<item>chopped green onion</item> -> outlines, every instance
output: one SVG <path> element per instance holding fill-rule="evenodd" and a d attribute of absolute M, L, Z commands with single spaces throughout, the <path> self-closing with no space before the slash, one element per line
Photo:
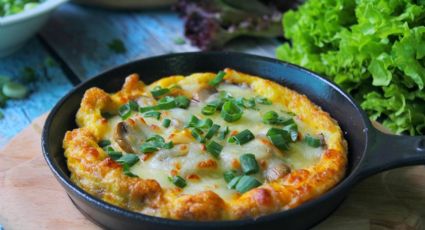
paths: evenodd
<path fill-rule="evenodd" d="M 140 147 L 140 151 L 143 153 L 151 153 L 159 150 L 159 146 L 154 143 L 148 142 L 143 143 Z"/>
<path fill-rule="evenodd" d="M 192 129 L 191 133 L 192 135 L 198 142 L 203 143 L 205 142 L 205 140 L 202 136 L 202 132 L 199 128 L 195 128 L 193 129 Z"/>
<path fill-rule="evenodd" d="M 229 189 L 235 189 L 235 188 L 239 181 L 242 177 L 243 176 L 237 176 L 235 177 L 231 180 L 230 181 L 227 186 Z"/>
<path fill-rule="evenodd" d="M 225 181 L 227 182 L 225 183 L 228 183 L 234 178 L 237 176 L 237 172 L 234 170 L 230 170 L 225 172 L 224 172 L 223 176 Z"/>
<path fill-rule="evenodd" d="M 128 153 L 122 156 L 118 159 L 115 161 L 120 164 L 129 166 L 130 167 L 137 163 L 139 161 L 139 157 L 137 155 L 133 154 L 130 154 Z"/>
<path fill-rule="evenodd" d="M 247 153 L 240 156 L 240 163 L 243 173 L 247 175 L 250 174 L 254 174 L 258 172 L 259 171 L 259 167 L 257 162 L 255 158 L 255 155 L 250 153 Z"/>
<path fill-rule="evenodd" d="M 131 113 L 131 108 L 129 104 L 124 104 L 126 105 L 122 105 L 119 109 L 119 114 L 123 121 L 124 120 L 125 120 L 130 117 Z"/>
<path fill-rule="evenodd" d="M 128 176 L 131 177 L 138 177 L 137 175 L 133 174 L 130 170 L 130 166 L 127 165 L 123 165 L 123 173 Z"/>
<path fill-rule="evenodd" d="M 283 126 L 283 130 L 287 131 L 290 135 L 291 141 L 294 142 L 298 139 L 298 127 L 294 120 L 291 118 L 292 119 L 288 119 L 286 123 L 291 122 L 284 127 Z"/>
<path fill-rule="evenodd" d="M 161 113 L 157 111 L 149 111 L 145 113 L 144 114 L 143 116 L 147 118 L 150 117 L 156 118 L 158 121 L 160 118 Z"/>
<path fill-rule="evenodd" d="M 255 96 L 255 101 L 260 104 L 267 105 L 271 105 L 272 103 L 271 101 L 264 97 L 257 96 L 256 98 Z"/>
<path fill-rule="evenodd" d="M 232 101 L 228 101 L 223 104 L 221 112 L 221 116 L 225 121 L 229 122 L 233 122 L 239 120 L 242 116 L 243 112 L 241 108 L 238 106 Z"/>
<path fill-rule="evenodd" d="M 226 128 L 222 131 L 220 133 L 218 138 L 221 140 L 224 140 L 228 134 L 229 132 L 229 128 L 227 125 Z"/>
<path fill-rule="evenodd" d="M 171 122 L 171 120 L 167 118 L 163 120 L 162 125 L 163 127 L 168 128 L 170 126 Z"/>
<path fill-rule="evenodd" d="M 180 95 L 175 98 L 176 105 L 177 107 L 185 109 L 189 107 L 190 103 L 190 101 L 186 96 Z"/>
<path fill-rule="evenodd" d="M 170 181 L 171 182 L 178 187 L 183 188 L 187 185 L 186 180 L 181 177 L 177 175 L 178 176 L 168 177 L 168 178 Z"/>
<path fill-rule="evenodd" d="M 109 49 L 118 54 L 126 53 L 127 51 L 127 49 L 125 45 L 122 40 L 118 39 L 113 39 L 107 44 Z"/>
<path fill-rule="evenodd" d="M 218 97 L 220 99 L 226 101 L 234 99 L 235 98 L 231 95 L 232 94 L 226 91 L 220 91 Z"/>
<path fill-rule="evenodd" d="M 174 143 L 171 141 L 167 143 L 164 143 L 164 145 L 162 147 L 166 149 L 170 149 L 174 147 Z"/>
<path fill-rule="evenodd" d="M 123 154 L 121 152 L 117 151 L 116 151 L 111 147 L 110 146 L 105 149 L 105 150 L 107 154 L 111 159 L 116 160 L 123 156 Z"/>
<path fill-rule="evenodd" d="M 235 103 L 238 105 L 244 108 L 247 108 L 254 109 L 256 105 L 255 99 L 253 98 L 247 99 L 242 97 L 237 99 L 236 98 Z"/>
<path fill-rule="evenodd" d="M 156 110 L 156 106 L 148 106 L 144 107 L 140 107 L 139 110 L 140 113 L 144 113 L 149 111 Z"/>
<path fill-rule="evenodd" d="M 304 143 L 305 142 L 310 146 L 314 148 L 318 148 L 318 147 L 322 146 L 322 142 L 319 138 L 315 138 L 311 136 L 308 134 L 302 139 L 304 139 Z"/>
<path fill-rule="evenodd" d="M 37 76 L 36 72 L 33 68 L 29 67 L 25 67 L 22 71 L 22 79 L 24 83 L 30 83 L 35 81 Z"/>
<path fill-rule="evenodd" d="M 226 73 L 222 71 L 219 71 L 215 77 L 215 78 L 210 81 L 209 84 L 210 85 L 215 87 L 221 82 L 222 82 L 224 77 Z"/>
<path fill-rule="evenodd" d="M 274 128 L 270 128 L 272 129 L 269 129 L 266 135 L 275 146 L 281 150 L 288 150 L 289 148 L 289 142 L 291 141 L 291 137 L 289 133 L 287 131 L 280 129 Z"/>
<path fill-rule="evenodd" d="M 177 45 L 182 45 L 186 43 L 185 39 L 181 37 L 177 37 L 174 39 L 174 43 Z"/>
<path fill-rule="evenodd" d="M 175 97 L 167 96 L 162 98 L 158 101 L 158 105 L 154 107 L 159 110 L 166 110 L 171 109 L 176 107 Z"/>
<path fill-rule="evenodd" d="M 279 115 L 274 111 L 269 111 L 265 113 L 262 118 L 263 122 L 263 123 L 268 124 L 276 124 L 277 119 L 278 121 Z"/>
<path fill-rule="evenodd" d="M 167 143 L 166 144 L 164 138 L 158 135 L 155 135 L 149 138 L 141 145 L 140 150 L 143 153 L 149 153 L 157 151 L 161 148 L 170 149 L 175 145 L 171 141 Z"/>
<path fill-rule="evenodd" d="M 101 140 L 100 142 L 99 140 L 98 146 L 103 148 L 109 145 L 111 145 L 111 141 L 109 140 Z"/>
<path fill-rule="evenodd" d="M 207 132 L 206 136 L 205 134 L 205 139 L 209 139 L 213 137 L 217 132 L 219 130 L 220 126 L 216 124 L 213 124 Z"/>
<path fill-rule="evenodd" d="M 245 107 L 248 108 L 254 109 L 256 105 L 255 99 L 253 98 L 247 99 L 243 98 L 243 102 Z"/>
<path fill-rule="evenodd" d="M 201 120 L 195 116 L 193 115 L 192 115 L 189 122 L 186 126 L 186 127 L 199 128 L 203 129 L 206 128 L 210 128 L 213 124 L 212 120 L 208 118 L 205 120 Z"/>
<path fill-rule="evenodd" d="M 239 179 L 237 184 L 235 187 L 236 190 L 241 193 L 244 193 L 248 191 L 261 185 L 261 184 L 258 180 L 253 177 L 245 175 Z"/>
<path fill-rule="evenodd" d="M 249 142 L 255 138 L 251 131 L 250 131 L 247 129 L 229 138 L 228 141 L 230 143 L 235 143 L 241 145 L 245 144 Z"/>
<path fill-rule="evenodd" d="M 23 85 L 15 82 L 8 82 L 3 85 L 2 91 L 4 95 L 10 98 L 17 99 L 21 99 L 25 98 L 28 92 L 28 88 Z"/>
<path fill-rule="evenodd" d="M 211 115 L 215 113 L 217 109 L 217 106 L 213 104 L 207 104 L 207 105 L 203 107 L 201 111 L 203 113 L 201 114 L 207 115 Z"/>
<path fill-rule="evenodd" d="M 222 146 L 216 142 L 214 141 L 209 142 L 206 146 L 207 152 L 208 152 L 214 156 L 215 158 L 219 158 L 219 156 L 223 148 L 223 146 Z"/>
<path fill-rule="evenodd" d="M 166 94 L 170 92 L 170 89 L 166 88 L 163 88 L 159 86 L 154 87 L 151 91 L 151 93 L 154 97 L 158 97 Z"/>
<path fill-rule="evenodd" d="M 138 106 L 137 102 L 133 101 L 129 101 L 129 103 L 128 103 L 131 110 L 136 112 L 139 111 L 139 104 Z"/>

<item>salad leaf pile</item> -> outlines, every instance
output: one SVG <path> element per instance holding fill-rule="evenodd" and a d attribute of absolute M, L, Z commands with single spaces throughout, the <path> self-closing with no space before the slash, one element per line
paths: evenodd
<path fill-rule="evenodd" d="M 279 37 L 282 33 L 282 29 L 280 24 L 282 12 L 298 4 L 299 0 L 288 1 L 274 0 L 178 0 L 175 6 L 175 8 L 184 19 L 185 23 L 185 35 L 190 41 L 194 45 L 204 50 L 215 49 L 220 49 L 228 42 L 233 39 L 241 36 L 264 37 Z"/>
<path fill-rule="evenodd" d="M 5 16 L 7 16 L 19 13 L 23 11 L 31 9 L 36 7 L 45 0 L 0 0 L 0 17 Z"/>
<path fill-rule="evenodd" d="M 282 60 L 297 64 L 324 75 L 328 77 L 351 94 L 368 114 L 372 120 L 378 120 L 386 127 L 397 133 L 408 133 L 412 135 L 425 134 L 425 0 L 308 0 L 296 10 L 287 11 L 283 17 L 284 36 L 292 42 L 280 46 L 277 50 L 277 57 Z"/>

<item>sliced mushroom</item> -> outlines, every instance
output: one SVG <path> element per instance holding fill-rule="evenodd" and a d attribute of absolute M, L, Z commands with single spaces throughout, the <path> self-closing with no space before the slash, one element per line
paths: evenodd
<path fill-rule="evenodd" d="M 136 144 L 141 143 L 141 142 L 147 138 L 145 136 L 141 130 L 137 125 L 131 125 L 125 121 L 122 121 L 117 124 L 114 131 L 113 136 L 114 141 L 118 144 L 123 151 L 130 153 L 140 153 L 140 152 L 137 148 L 133 148 L 133 146 L 139 146 Z"/>
<path fill-rule="evenodd" d="M 264 176 L 267 181 L 273 181 L 283 177 L 288 174 L 289 174 L 291 170 L 289 166 L 286 164 L 282 162 L 274 162 L 276 163 L 271 163 L 265 171 Z"/>
<path fill-rule="evenodd" d="M 203 101 L 204 101 L 212 95 L 212 94 L 217 93 L 217 89 L 215 88 L 208 87 L 206 88 L 200 88 L 195 91 L 192 99 L 198 102 Z"/>

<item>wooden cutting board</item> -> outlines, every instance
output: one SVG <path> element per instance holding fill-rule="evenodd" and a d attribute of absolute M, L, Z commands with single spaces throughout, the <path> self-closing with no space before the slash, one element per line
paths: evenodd
<path fill-rule="evenodd" d="M 2 225 L 7 230 L 18 229 L 100 229 L 84 217 L 73 205 L 67 196 L 65 191 L 55 179 L 42 156 L 40 140 L 42 126 L 46 116 L 43 116 L 35 121 L 26 129 L 14 138 L 5 148 L 0 151 L 0 230 Z M 414 166 L 388 171 L 369 178 L 359 184 L 352 190 L 343 204 L 326 220 L 313 229 L 319 230 L 332 229 L 374 229 L 378 230 L 389 229 L 425 229 L 425 166 Z"/>

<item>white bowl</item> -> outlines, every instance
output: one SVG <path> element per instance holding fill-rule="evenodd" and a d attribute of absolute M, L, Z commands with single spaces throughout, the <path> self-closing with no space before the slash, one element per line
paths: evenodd
<path fill-rule="evenodd" d="M 10 16 L 0 17 L 0 57 L 6 56 L 14 52 L 24 45 L 26 41 L 30 39 L 44 24 L 47 20 L 51 13 L 61 4 L 68 0 L 47 0 L 38 6 L 32 9 L 21 12 Z"/>

